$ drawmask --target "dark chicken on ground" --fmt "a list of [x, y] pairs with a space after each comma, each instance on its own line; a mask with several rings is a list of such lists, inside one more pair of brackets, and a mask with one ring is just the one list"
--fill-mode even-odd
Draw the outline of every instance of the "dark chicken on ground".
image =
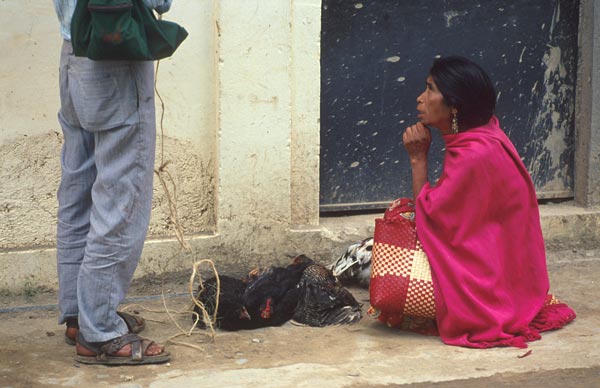
[[[355, 323], [362, 318], [361, 307], [349, 291], [342, 287], [330, 270], [301, 254], [295, 258], [291, 264], [286, 267], [270, 267], [264, 271], [254, 271], [242, 280], [224, 275], [220, 275], [220, 298], [218, 306], [216, 326], [224, 330], [237, 330], [252, 329], [269, 326], [278, 326], [292, 319], [298, 324], [321, 327], [330, 325]], [[203, 303], [209, 314], [213, 314], [215, 310], [217, 290], [216, 278], [212, 277], [206, 281], [203, 289], [198, 292], [197, 298]], [[200, 308], [195, 306], [194, 311], [200, 314]]]
[[361, 306], [347, 289], [343, 287], [328, 268], [316, 263], [305, 255], [299, 255], [294, 262], [303, 262], [308, 264], [297, 287], [301, 290], [301, 295], [293, 317], [294, 322], [304, 325], [322, 327], [332, 325], [357, 323], [362, 317]]
[[257, 327], [272, 326], [278, 326], [288, 321], [292, 318], [301, 295], [301, 291], [297, 286], [308, 263], [300, 262], [294, 262], [285, 268], [281, 267], [270, 267], [250, 282], [247, 287], [242, 298], [244, 305], [257, 326]]
[[[279, 326], [290, 320], [295, 311], [300, 295], [297, 285], [307, 264], [303, 263], [293, 263], [285, 267], [270, 267], [263, 271], [254, 270], [241, 280], [224, 275], [220, 275], [220, 297], [217, 315], [217, 327], [226, 330], [232, 331], [253, 329], [270, 326]], [[197, 297], [204, 305], [209, 313], [213, 315], [216, 301], [216, 280], [214, 277], [207, 280], [204, 285], [204, 290], [200, 291]], [[199, 307], [195, 306], [194, 311], [200, 313]]]
[[[218, 288], [216, 277], [212, 277], [206, 280], [203, 284], [203, 288], [198, 291], [196, 297], [202, 304], [212, 318], [215, 311], [217, 299], [217, 287], [220, 291], [215, 326], [224, 330], [234, 331], [249, 328], [251, 328], [251, 318], [242, 301], [243, 295], [247, 286], [242, 280], [224, 275], [219, 276], [220, 283]], [[199, 307], [196, 305], [193, 310], [200, 315], [199, 327], [204, 328], [205, 324], [203, 320], [203, 315]]]

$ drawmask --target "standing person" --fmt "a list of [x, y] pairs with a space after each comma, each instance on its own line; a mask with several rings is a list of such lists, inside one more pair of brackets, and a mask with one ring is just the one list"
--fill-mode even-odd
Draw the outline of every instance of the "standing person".
[[[446, 57], [435, 60], [427, 78], [425, 91], [417, 98], [418, 122], [407, 128], [402, 137], [411, 162], [416, 228], [417, 234], [429, 259], [434, 290], [437, 328], [441, 338], [446, 344], [480, 348], [499, 346], [525, 347], [527, 341], [540, 339], [540, 332], [560, 328], [575, 318], [574, 311], [548, 294], [549, 284], [544, 245], [535, 190], [530, 176], [514, 146], [500, 127], [495, 112], [496, 96], [492, 82], [480, 66], [463, 57]], [[430, 185], [427, 174], [427, 160], [431, 139], [429, 127], [437, 128], [442, 134], [446, 147], [443, 170], [438, 181]]]
[[[152, 61], [94, 61], [73, 55], [70, 32], [71, 19], [77, 0], [54, 0], [64, 40], [60, 60], [60, 92], [61, 106], [58, 116], [64, 138], [61, 159], [62, 176], [58, 192], [57, 263], [59, 286], [60, 324], [66, 323], [65, 340], [76, 345], [76, 360], [83, 363], [120, 364], [142, 364], [166, 362], [171, 355], [161, 346], [136, 334], [144, 328], [144, 320], [116, 310], [127, 292], [140, 257], [147, 231], [151, 212], [156, 134], [154, 92], [154, 67]], [[145, 4], [161, 13], [169, 10], [172, 0], [144, 0]]]

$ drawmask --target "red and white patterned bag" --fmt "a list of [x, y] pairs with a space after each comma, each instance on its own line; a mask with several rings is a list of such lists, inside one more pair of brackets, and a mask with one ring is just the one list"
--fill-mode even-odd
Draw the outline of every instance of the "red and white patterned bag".
[[428, 259], [416, 235], [415, 214], [414, 205], [410, 199], [400, 198], [392, 203], [386, 211], [384, 217], [376, 220], [372, 258], [372, 268], [370, 284], [370, 300], [371, 308], [369, 313], [386, 322], [389, 326], [400, 327], [406, 327], [406, 320], [422, 319], [435, 320], [435, 307], [434, 294], [430, 268]]

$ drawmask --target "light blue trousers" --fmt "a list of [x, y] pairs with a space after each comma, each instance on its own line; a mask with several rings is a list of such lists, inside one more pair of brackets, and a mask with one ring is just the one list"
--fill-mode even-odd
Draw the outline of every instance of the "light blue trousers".
[[60, 86], [61, 108], [58, 115], [64, 137], [61, 159], [62, 176], [58, 192], [57, 262], [59, 285], [60, 324], [70, 317], [78, 317], [81, 333], [87, 341], [95, 342], [106, 341], [127, 333], [127, 326], [117, 314], [117, 308], [124, 299], [140, 257], [148, 227], [151, 210], [156, 133], [154, 93], [153, 86], [154, 78], [152, 62], [96, 61], [74, 56], [70, 42], [64, 41], [60, 63]]

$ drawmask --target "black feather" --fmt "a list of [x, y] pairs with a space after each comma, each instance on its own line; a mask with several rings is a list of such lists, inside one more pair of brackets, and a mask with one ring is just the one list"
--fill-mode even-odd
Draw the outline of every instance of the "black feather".
[[297, 287], [301, 294], [300, 299], [293, 316], [293, 320], [298, 323], [306, 325], [320, 327], [339, 324], [349, 324], [357, 322], [362, 318], [361, 306], [350, 292], [342, 286], [329, 269], [319, 264], [313, 262], [305, 269]]
[[[219, 290], [220, 288], [218, 310], [216, 316], [216, 327], [226, 330], [233, 331], [249, 328], [252, 320], [243, 304], [242, 300], [246, 285], [243, 280], [224, 275], [219, 276], [220, 281]], [[197, 298], [204, 306], [208, 313], [212, 316], [215, 310], [217, 291], [217, 280], [214, 276], [204, 281], [204, 288], [197, 293]], [[199, 314], [202, 320], [202, 314], [199, 307], [195, 306], [194, 311]], [[198, 327], [204, 327], [203, 321]]]
[[257, 327], [270, 326], [278, 326], [286, 322], [292, 318], [301, 295], [297, 285], [301, 278], [308, 263], [302, 261], [298, 261], [291, 264], [286, 267], [271, 267], [259, 275], [248, 284], [243, 296], [243, 302], [253, 319], [254, 323]]

